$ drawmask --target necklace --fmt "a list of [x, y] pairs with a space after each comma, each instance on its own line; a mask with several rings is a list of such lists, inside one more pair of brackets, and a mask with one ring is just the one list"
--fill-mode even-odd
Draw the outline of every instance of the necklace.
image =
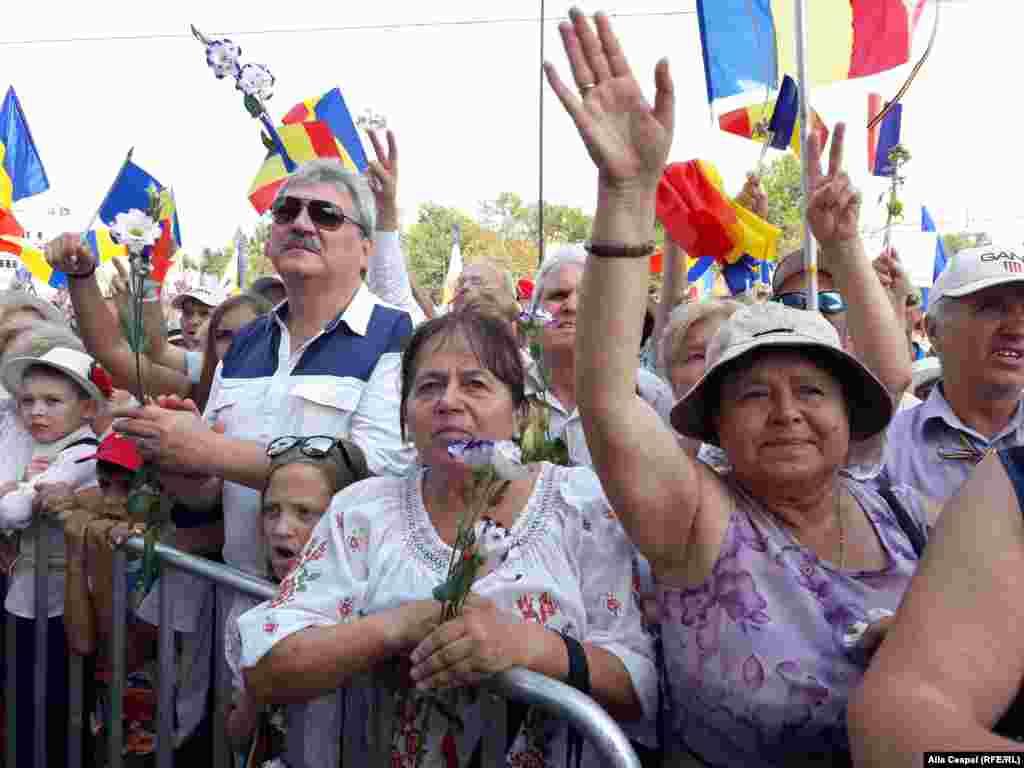
[[842, 506], [841, 502], [842, 490], [838, 488], [836, 500], [836, 519], [839, 530], [839, 561], [838, 565], [840, 570], [845, 570], [845, 545], [846, 541], [845, 530], [842, 513]]

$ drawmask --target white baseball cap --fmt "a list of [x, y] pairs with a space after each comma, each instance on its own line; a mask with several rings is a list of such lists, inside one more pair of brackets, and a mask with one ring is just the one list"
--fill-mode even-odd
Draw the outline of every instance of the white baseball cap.
[[1024, 283], [1024, 250], [1010, 246], [987, 245], [963, 250], [954, 255], [933, 285], [929, 295], [929, 301], [934, 302], [947, 297], [957, 298], [967, 296], [990, 287], [1011, 283]]
[[185, 300], [190, 298], [209, 307], [216, 307], [225, 300], [225, 297], [219, 289], [213, 289], [202, 286], [199, 286], [189, 289], [175, 296], [171, 304], [172, 308], [180, 310]]
[[833, 325], [819, 313], [793, 309], [777, 303], [770, 302], [745, 307], [729, 317], [707, 345], [705, 373], [687, 394], [675, 404], [671, 412], [671, 423], [681, 434], [717, 445], [717, 436], [711, 416], [719, 409], [718, 390], [725, 365], [765, 348], [805, 350], [819, 360], [842, 382], [849, 409], [851, 439], [862, 440], [877, 434], [887, 426], [894, 411], [894, 403], [885, 386], [861, 363], [842, 348], [839, 337]]
[[100, 389], [91, 379], [96, 362], [92, 357], [82, 352], [62, 347], [56, 347], [40, 357], [25, 356], [13, 358], [6, 363], [0, 371], [0, 377], [9, 391], [16, 392], [20, 386], [28, 369], [37, 366], [47, 367], [61, 372], [74, 380], [92, 399], [104, 403], [105, 399]]

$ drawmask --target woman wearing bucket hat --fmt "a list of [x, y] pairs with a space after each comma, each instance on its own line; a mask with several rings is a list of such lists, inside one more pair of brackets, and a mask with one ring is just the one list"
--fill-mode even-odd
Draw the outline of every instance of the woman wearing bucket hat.
[[[588, 443], [608, 499], [634, 542], [651, 564], [658, 586], [669, 715], [666, 748], [672, 765], [701, 764], [739, 766], [846, 765], [850, 760], [845, 724], [846, 699], [867, 666], [867, 644], [878, 640], [878, 628], [865, 628], [896, 608], [917, 564], [910, 537], [920, 535], [925, 517], [921, 500], [910, 488], [891, 488], [890, 502], [866, 484], [842, 473], [854, 441], [883, 431], [894, 409], [891, 390], [910, 381], [905, 341], [857, 236], [858, 196], [841, 170], [841, 143], [834, 145], [828, 174], [814, 174], [808, 213], [828, 264], [850, 272], [879, 308], [859, 337], [872, 340], [875, 348], [861, 352], [864, 365], [842, 349], [836, 330], [819, 315], [772, 303], [743, 308], [726, 321], [708, 347], [706, 373], [673, 409], [673, 425], [685, 435], [723, 447], [733, 469], [722, 476], [691, 458], [656, 416], [635, 398], [632, 378], [653, 235], [655, 192], [671, 145], [674, 117], [673, 85], [666, 61], [657, 64], [654, 107], [647, 103], [605, 16], [598, 14], [594, 28], [575, 8], [560, 29], [578, 89], [581, 99], [546, 65], [549, 81], [576, 124], [599, 173], [598, 203], [584, 282], [577, 362], [579, 399]], [[811, 143], [813, 167], [821, 149]]]

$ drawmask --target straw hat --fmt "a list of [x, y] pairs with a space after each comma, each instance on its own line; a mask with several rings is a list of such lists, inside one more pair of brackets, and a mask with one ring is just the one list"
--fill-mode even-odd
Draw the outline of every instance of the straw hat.
[[30, 367], [38, 366], [47, 367], [58, 371], [71, 378], [94, 400], [104, 402], [105, 398], [99, 387], [91, 379], [93, 369], [97, 367], [93, 358], [82, 352], [63, 347], [56, 347], [40, 357], [16, 357], [6, 363], [0, 373], [4, 386], [13, 393], [20, 388], [26, 372]]

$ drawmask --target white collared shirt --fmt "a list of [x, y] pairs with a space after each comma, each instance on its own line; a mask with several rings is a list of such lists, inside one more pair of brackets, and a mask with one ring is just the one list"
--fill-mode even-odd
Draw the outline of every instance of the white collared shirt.
[[[287, 301], [239, 332], [216, 372], [205, 414], [209, 423], [223, 422], [226, 436], [264, 444], [281, 435], [307, 436], [321, 434], [352, 439], [363, 449], [371, 472], [378, 475], [403, 475], [413, 463], [415, 451], [401, 440], [399, 422], [399, 378], [401, 346], [411, 333], [409, 314], [379, 300], [362, 284], [344, 312], [293, 353], [286, 322]], [[260, 492], [235, 483], [225, 482], [223, 496], [225, 527], [224, 561], [251, 573], [262, 573], [266, 562], [259, 524]]]
[[[527, 360], [526, 395], [536, 395], [551, 407], [550, 437], [563, 437], [568, 449], [570, 462], [575, 466], [593, 467], [593, 462], [586, 440], [578, 407], [574, 407], [570, 413], [552, 391], [543, 389], [542, 379], [536, 363], [524, 351], [524, 362]], [[637, 392], [642, 399], [652, 406], [665, 423], [669, 424], [669, 416], [673, 402], [671, 388], [663, 379], [643, 368], [637, 368]]]

